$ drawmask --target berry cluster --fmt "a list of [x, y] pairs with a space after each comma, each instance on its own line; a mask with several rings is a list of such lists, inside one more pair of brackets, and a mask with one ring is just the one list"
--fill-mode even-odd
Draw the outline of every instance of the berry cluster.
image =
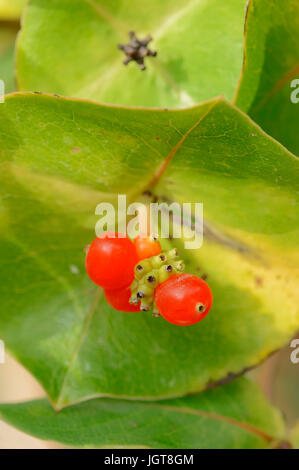
[[129, 302], [137, 306], [140, 301], [140, 311], [146, 311], [154, 307], [154, 314], [158, 313], [155, 305], [154, 304], [154, 299], [155, 289], [162, 283], [169, 279], [172, 275], [182, 273], [185, 267], [184, 262], [178, 259], [178, 253], [176, 249], [173, 249], [166, 253], [161, 253], [143, 260], [137, 263], [134, 270], [135, 274], [135, 279], [131, 285], [131, 290], [132, 294]]
[[126, 312], [138, 312], [153, 309], [153, 315], [157, 316], [161, 315], [169, 322], [178, 325], [192, 325], [202, 320], [208, 313], [212, 305], [212, 292], [204, 280], [190, 274], [183, 273], [185, 267], [183, 261], [178, 259], [178, 253], [176, 249], [171, 250], [166, 253], [162, 252], [160, 243], [152, 237], [137, 236], [133, 243], [127, 236], [116, 233], [108, 233], [96, 238], [89, 247], [86, 257], [86, 270], [92, 281], [103, 288], [107, 302], [115, 309]]

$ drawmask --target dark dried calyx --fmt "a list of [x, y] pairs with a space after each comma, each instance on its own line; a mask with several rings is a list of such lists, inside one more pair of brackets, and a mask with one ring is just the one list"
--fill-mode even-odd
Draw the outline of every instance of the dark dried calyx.
[[141, 40], [138, 39], [133, 31], [129, 32], [130, 42], [126, 44], [118, 44], [118, 49], [122, 50], [125, 54], [126, 58], [123, 63], [126, 65], [132, 61], [136, 62], [141, 70], [147, 69], [144, 63], [145, 56], [156, 56], [158, 52], [150, 50], [148, 47], [149, 42], [152, 40], [152, 37], [148, 35], [145, 39]]

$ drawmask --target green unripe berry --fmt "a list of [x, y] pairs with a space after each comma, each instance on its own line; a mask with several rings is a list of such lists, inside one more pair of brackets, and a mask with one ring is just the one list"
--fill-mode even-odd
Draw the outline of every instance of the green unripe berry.
[[152, 313], [154, 317], [160, 317], [161, 315], [157, 307], [155, 302], [154, 301], [153, 307], [153, 311]]
[[135, 291], [132, 291], [132, 294], [129, 300], [129, 304], [130, 303], [134, 305], [137, 305], [139, 301], [138, 297], [137, 296], [137, 290], [133, 290]]
[[140, 309], [142, 311], [147, 311], [151, 309], [153, 305], [153, 298], [145, 298], [141, 300]]
[[167, 265], [163, 265], [159, 270], [158, 275], [159, 279], [159, 283], [165, 282], [173, 273], [174, 270], [172, 265], [170, 264], [165, 264]]
[[177, 259], [179, 256], [178, 250], [175, 248], [171, 250], [167, 253], [167, 258], [169, 261], [172, 260]]
[[144, 284], [145, 284], [153, 289], [158, 286], [158, 271], [156, 270], [152, 270], [154, 271], [151, 271], [144, 276], [144, 281], [143, 279]]
[[145, 274], [151, 270], [152, 268], [151, 262], [147, 259], [146, 259], [139, 262], [138, 263], [135, 267], [135, 279], [140, 280], [144, 275]]
[[139, 287], [137, 294], [137, 297], [141, 298], [153, 296], [154, 292], [154, 288], [147, 285], [143, 283], [144, 284], [140, 284]]
[[167, 261], [167, 257], [165, 253], [162, 252], [162, 253], [151, 258], [151, 263], [153, 268], [159, 268]]

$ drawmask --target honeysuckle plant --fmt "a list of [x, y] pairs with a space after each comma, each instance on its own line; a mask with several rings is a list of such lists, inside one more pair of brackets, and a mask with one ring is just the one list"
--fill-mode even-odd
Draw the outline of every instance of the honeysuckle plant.
[[[298, 75], [299, 42], [294, 40], [299, 21], [299, 6], [297, 0], [250, 0], [245, 11], [245, 0], [189, 0], [138, 2], [134, 0], [30, 0], [24, 11], [21, 29], [15, 47], [15, 73], [17, 92], [7, 95], [4, 104], [0, 104], [0, 224], [1, 228], [0, 335], [8, 349], [42, 385], [49, 400], [0, 405], [0, 417], [31, 435], [78, 447], [233, 448], [270, 448], [294, 446], [297, 438], [287, 435], [281, 414], [268, 403], [257, 387], [246, 378], [236, 378], [258, 364], [289, 341], [299, 328], [297, 270], [298, 260], [298, 164], [299, 138], [297, 128], [299, 107], [290, 101], [290, 81]], [[187, 272], [206, 276], [213, 292], [214, 307], [204, 321], [191, 327], [179, 327], [152, 317], [151, 312], [124, 315], [108, 305], [101, 290], [90, 283], [84, 267], [84, 248], [94, 236], [95, 208], [102, 200], [116, 205], [118, 194], [125, 194], [130, 202], [149, 192], [158, 199], [181, 202], [204, 202], [204, 244], [199, 250], [182, 250], [176, 239], [169, 241], [169, 249], [179, 247]], [[151, 55], [141, 51], [146, 69], [141, 71], [134, 58], [126, 65], [118, 44], [127, 44], [130, 30], [142, 39], [152, 35]], [[0, 47], [0, 71], [5, 69]], [[5, 2], [0, 2], [0, 16], [3, 12]]]

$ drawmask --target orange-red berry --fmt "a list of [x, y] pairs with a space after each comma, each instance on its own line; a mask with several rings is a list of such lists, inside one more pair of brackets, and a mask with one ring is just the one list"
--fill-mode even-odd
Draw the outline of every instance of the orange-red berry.
[[89, 276], [94, 283], [106, 289], [119, 289], [130, 285], [134, 278], [134, 269], [135, 265], [138, 261], [137, 256], [136, 249], [132, 241], [127, 237], [121, 238], [118, 233], [106, 233], [94, 239], [89, 248], [86, 257], [86, 269]]
[[126, 312], [140, 312], [140, 305], [135, 305], [128, 303], [131, 296], [131, 291], [130, 287], [125, 287], [121, 289], [116, 290], [106, 289], [104, 291], [105, 297], [108, 303], [116, 310]]
[[136, 250], [138, 258], [138, 261], [144, 259], [160, 254], [162, 250], [159, 241], [154, 238], [154, 237], [139, 235], [134, 239], [134, 243]]
[[212, 305], [213, 300], [212, 291], [205, 281], [192, 274], [178, 274], [173, 276], [158, 286], [155, 292], [155, 301], [157, 308], [160, 313], [167, 321], [176, 325], [192, 325], [204, 319], [210, 310]]

